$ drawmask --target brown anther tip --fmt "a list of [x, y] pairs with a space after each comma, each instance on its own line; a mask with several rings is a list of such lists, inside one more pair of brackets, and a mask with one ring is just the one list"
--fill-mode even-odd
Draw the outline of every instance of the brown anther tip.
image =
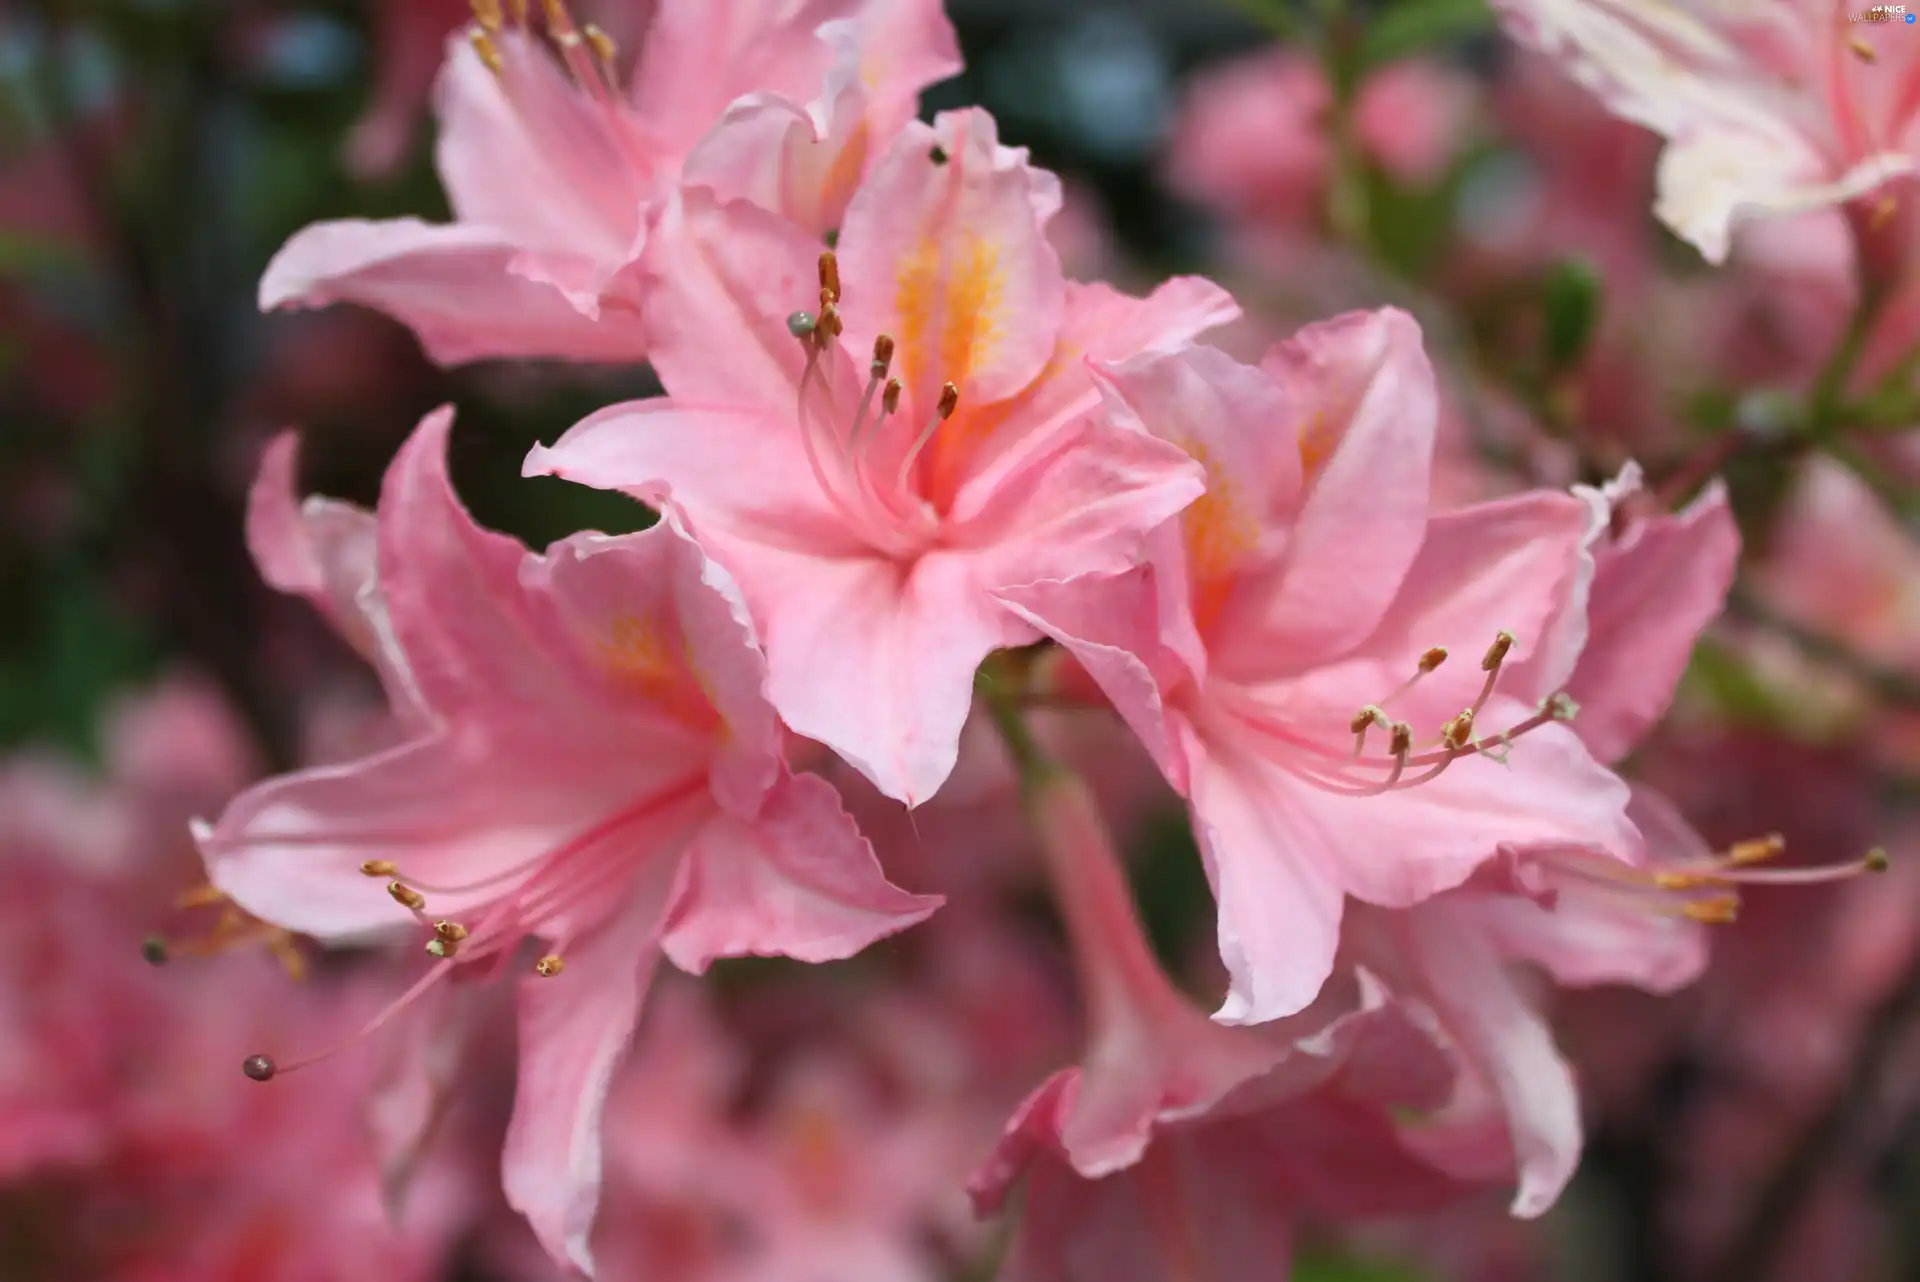
[[1443, 664], [1450, 654], [1446, 646], [1436, 646], [1425, 651], [1418, 662], [1418, 669], [1422, 674], [1431, 673]]
[[890, 415], [897, 412], [903, 389], [900, 381], [896, 378], [888, 381], [883, 390], [882, 397], [882, 406], [883, 412]]
[[416, 912], [425, 906], [425, 899], [420, 893], [398, 881], [389, 882], [387, 889], [389, 894], [395, 901]]
[[615, 41], [601, 28], [596, 24], [588, 24], [583, 30], [583, 35], [601, 62], [610, 68], [617, 61], [618, 51]]
[[1502, 629], [1486, 652], [1481, 665], [1483, 671], [1496, 671], [1501, 666], [1515, 642], [1515, 635]]
[[474, 30], [469, 37], [469, 42], [488, 70], [497, 76], [503, 74], [504, 65], [499, 53], [488, 34], [482, 30]]
[[543, 0], [543, 7], [548, 25], [557, 32], [572, 28], [572, 19], [563, 0]]
[[467, 938], [469, 933], [468, 929], [460, 923], [448, 919], [434, 922], [434, 930], [438, 937], [449, 942], [457, 943]]
[[1740, 900], [1732, 895], [1710, 899], [1691, 901], [1682, 907], [1682, 913], [1687, 919], [1707, 924], [1730, 924], [1737, 920]]
[[396, 865], [386, 860], [370, 860], [360, 864], [360, 871], [363, 875], [374, 878], [392, 878], [397, 871]]
[[956, 410], [959, 398], [959, 391], [955, 384], [948, 382], [943, 384], [938, 404], [938, 414], [943, 419], [949, 419]]
[[1474, 724], [1474, 714], [1472, 709], [1465, 709], [1457, 716], [1446, 723], [1442, 732], [1444, 741], [1449, 748], [1459, 749], [1464, 747], [1471, 735]]
[[1887, 872], [1890, 866], [1890, 859], [1888, 854], [1884, 849], [1876, 847], [1868, 851], [1863, 860], [1863, 865], [1866, 871], [1877, 874]]
[[263, 1054], [256, 1054], [243, 1060], [242, 1069], [246, 1077], [257, 1082], [266, 1082], [272, 1080], [277, 1071], [277, 1066], [271, 1057]]
[[1767, 861], [1777, 856], [1786, 849], [1785, 837], [1779, 833], [1773, 833], [1760, 838], [1734, 843], [1728, 852], [1727, 863], [1736, 866]]
[[1364, 709], [1351, 720], [1349, 728], [1352, 733], [1359, 734], [1374, 724], [1374, 713], [1372, 708]]
[[1873, 47], [1861, 37], [1853, 36], [1848, 39], [1848, 47], [1860, 60], [1870, 65], [1877, 62], [1877, 55]]
[[844, 326], [834, 301], [826, 297], [826, 291], [822, 290], [822, 304], [817, 323], [819, 336], [827, 340], [835, 339], [843, 332]]
[[470, 0], [470, 8], [479, 24], [490, 34], [496, 34], [502, 29], [503, 17], [500, 0]]
[[830, 301], [837, 302], [841, 296], [841, 283], [838, 269], [837, 256], [832, 250], [821, 252], [818, 262], [819, 282], [823, 297]]
[[889, 372], [895, 352], [895, 341], [890, 335], [882, 334], [875, 338], [873, 350], [872, 371], [875, 378], [885, 378]]
[[1390, 735], [1390, 752], [1397, 757], [1411, 752], [1413, 731], [1411, 725], [1405, 722], [1392, 724]]
[[558, 975], [563, 971], [565, 963], [563, 958], [555, 954], [549, 954], [542, 957], [535, 963], [534, 968], [536, 974], [544, 978], [550, 978]]
[[169, 960], [169, 951], [165, 939], [159, 936], [149, 936], [141, 941], [141, 954], [147, 964], [157, 967], [166, 965]]

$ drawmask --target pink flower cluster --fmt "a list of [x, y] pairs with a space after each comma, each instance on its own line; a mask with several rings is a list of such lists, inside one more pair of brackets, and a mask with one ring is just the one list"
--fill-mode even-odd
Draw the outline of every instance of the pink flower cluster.
[[[0, 1011], [7, 1041], [65, 1048], [53, 1076], [0, 1058], [0, 1173], [99, 1167], [100, 1203], [64, 1208], [45, 1246], [68, 1276], [287, 1282], [349, 1274], [275, 1271], [307, 1242], [351, 1275], [425, 1279], [491, 1200], [455, 1154], [497, 1144], [502, 1194], [532, 1233], [487, 1236], [477, 1250], [526, 1276], [931, 1282], [986, 1254], [1005, 1212], [1004, 1282], [1251, 1282], [1282, 1276], [1300, 1226], [1417, 1211], [1497, 1187], [1520, 1218], [1551, 1208], [1580, 1161], [1582, 1097], [1547, 1019], [1548, 985], [1672, 991], [1693, 981], [1745, 884], [1819, 880], [1875, 865], [1782, 871], [1769, 837], [1711, 849], [1662, 794], [1615, 772], [1666, 713], [1696, 640], [1725, 605], [1741, 546], [1723, 485], [1672, 511], [1629, 462], [1613, 480], [1456, 505], [1444, 492], [1446, 406], [1420, 323], [1394, 306], [1309, 323], [1247, 363], [1205, 341], [1241, 310], [1211, 281], [1178, 276], [1141, 295], [1067, 277], [1050, 234], [1063, 187], [977, 107], [918, 118], [921, 90], [961, 70], [938, 0], [660, 0], [635, 58], [564, 4], [477, 0], [438, 71], [436, 160], [455, 219], [323, 222], [292, 237], [259, 284], [265, 309], [359, 303], [402, 321], [441, 364], [514, 357], [652, 366], [666, 394], [604, 408], [529, 453], [523, 473], [626, 494], [658, 515], [642, 533], [577, 532], [539, 551], [476, 523], [450, 481], [451, 407], [428, 414], [392, 461], [374, 509], [299, 493], [295, 436], [271, 443], [252, 489], [245, 537], [266, 582], [309, 602], [378, 675], [389, 708], [376, 751], [243, 785], [245, 764], [193, 785], [207, 950], [248, 941], [301, 965], [293, 934], [364, 952], [309, 987], [282, 988], [271, 958], [154, 976], [74, 945], [132, 924], [127, 878], [86, 865], [167, 860], [128, 846], [181, 825], [93, 806], [113, 831], [6, 834], [11, 886], [48, 881], [0, 949], [60, 982]], [[1847, 201], [1910, 169], [1916, 77], [1891, 65], [1892, 100], [1858, 78], [1914, 38], [1876, 31], [1867, 52], [1814, 68], [1787, 0], [1722, 20], [1655, 5], [1505, 0], [1514, 30], [1569, 59], [1617, 111], [1666, 135], [1659, 215], [1716, 260], [1738, 218]], [[1332, 91], [1286, 59], [1219, 89], [1192, 119], [1181, 184], [1242, 213], [1320, 201], [1326, 140], [1240, 167], [1234, 94], [1267, 94], [1310, 116]], [[1155, 951], [1111, 829], [1162, 784], [1182, 803], [1216, 916], [1205, 981]], [[1863, 636], [1912, 639], [1913, 582], [1788, 571], [1782, 609], [1843, 609]], [[1413, 181], [1438, 170], [1447, 139], [1383, 125], [1400, 99], [1435, 95], [1463, 116], [1462, 87], [1418, 72], [1376, 85], [1360, 142]], [[744, 998], [684, 979], [739, 957], [838, 963], [878, 947], [895, 965], [781, 972]], [[161, 1259], [116, 1256], [116, 1198], [169, 1217], [183, 1247]], [[1045, 884], [1065, 948], [1010, 931], [995, 903]], [[353, 144], [363, 167], [387, 163], [407, 120], [399, 84]], [[120, 1012], [112, 1041], [66, 1034], [80, 1007]], [[1844, 501], [1818, 473], [1794, 510], [1811, 523]], [[512, 1096], [504, 1136], [473, 1120], [488, 1093]], [[209, 1009], [258, 1011], [243, 1047]], [[378, 1074], [323, 1048], [379, 1043]], [[262, 1089], [208, 1076], [210, 1061], [239, 1065]]]

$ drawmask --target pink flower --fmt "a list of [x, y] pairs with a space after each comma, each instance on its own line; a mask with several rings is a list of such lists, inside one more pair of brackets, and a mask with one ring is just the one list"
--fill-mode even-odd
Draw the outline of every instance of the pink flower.
[[[1255, 1023], [1301, 1010], [1319, 990], [1333, 963], [1345, 898], [1403, 908], [1463, 882], [1502, 845], [1568, 844], [1627, 855], [1639, 841], [1625, 814], [1627, 786], [1598, 764], [1563, 722], [1573, 710], [1559, 689], [1578, 649], [1594, 504], [1548, 491], [1436, 514], [1429, 510], [1436, 392], [1414, 322], [1392, 309], [1314, 325], [1275, 349], [1258, 370], [1206, 349], [1110, 367], [1105, 374], [1113, 417], [1183, 446], [1209, 470], [1209, 493], [1155, 534], [1153, 559], [1139, 569], [1006, 590], [1001, 597], [1074, 652], [1187, 798], [1219, 906], [1219, 944], [1232, 984], [1218, 1019]], [[1525, 665], [1536, 651], [1556, 656], [1552, 664]]]
[[[915, 805], [931, 796], [952, 769], [978, 663], [990, 650], [1034, 641], [1039, 634], [993, 599], [992, 588], [1131, 563], [1141, 536], [1200, 493], [1199, 471], [1176, 448], [1087, 416], [1097, 397], [1083, 362], [1169, 348], [1236, 314], [1229, 299], [1207, 282], [1178, 278], [1143, 300], [1064, 281], [1043, 227], [1060, 205], [1058, 181], [997, 142], [992, 118], [971, 110], [908, 126], [852, 199], [834, 255], [803, 229], [752, 206], [689, 190], [664, 218], [646, 312], [650, 352], [671, 396], [606, 409], [528, 457], [525, 469], [658, 500], [669, 495], [705, 548], [738, 579], [767, 643], [771, 698], [789, 727], [832, 747], [889, 796]], [[850, 348], [868, 368], [864, 389]]]
[[[778, 953], [814, 962], [843, 957], [926, 916], [939, 902], [891, 887], [825, 781], [786, 770], [758, 650], [731, 580], [699, 552], [670, 512], [656, 529], [623, 538], [578, 534], [538, 556], [472, 523], [451, 490], [443, 461], [452, 413], [442, 410], [425, 420], [389, 469], [377, 517], [357, 517], [321, 500], [296, 513], [287, 489], [290, 443], [270, 458], [254, 500], [252, 530], [268, 579], [323, 595], [348, 633], [376, 649], [391, 695], [414, 735], [397, 747], [351, 763], [277, 777], [243, 794], [199, 837], [215, 884], [257, 916], [324, 939], [352, 939], [418, 923], [434, 961], [397, 1008], [454, 975], [503, 970], [529, 935], [548, 942], [546, 954], [519, 989], [520, 1074], [505, 1160], [506, 1191], [551, 1252], [584, 1268], [599, 1178], [598, 1116], [607, 1083], [633, 1029], [657, 950], [696, 973], [717, 956]], [[276, 1071], [264, 1056], [248, 1068], [258, 1078]]]
[[1632, 0], [1501, 0], [1496, 4], [1513, 36], [1557, 59], [1616, 114], [1656, 132], [1668, 140], [1659, 165], [1656, 215], [1713, 263], [1725, 261], [1734, 227], [1744, 218], [1790, 214], [1854, 201], [1914, 171], [1920, 145], [1920, 48], [1904, 28], [1850, 23], [1848, 7], [1823, 0], [1753, 0], [1749, 3], [1648, 4]]
[[[1277, 47], [1212, 68], [1196, 78], [1169, 150], [1169, 175], [1174, 188], [1232, 218], [1251, 220], [1313, 221], [1320, 211], [1333, 168], [1335, 139], [1331, 136], [1332, 88], [1318, 62], [1290, 47]], [[1471, 82], [1435, 63], [1411, 61], [1389, 65], [1366, 77], [1353, 104], [1355, 142], [1394, 178], [1416, 185], [1438, 179], [1467, 129], [1473, 105]]]
[[1393, 1109], [1437, 1109], [1449, 1096], [1453, 1068], [1434, 1043], [1387, 1002], [1376, 980], [1345, 974], [1306, 1013], [1257, 1029], [1223, 1028], [1189, 1005], [1157, 967], [1134, 918], [1126, 886], [1088, 792], [1070, 777], [1052, 776], [1034, 787], [1036, 817], [1079, 964], [1090, 1025], [1084, 1065], [1052, 1076], [1022, 1107], [971, 1190], [983, 1214], [999, 1210], [1015, 1180], [1027, 1179], [1020, 1225], [1000, 1276], [1010, 1282], [1151, 1282], [1170, 1277], [1252, 1281], [1286, 1274], [1291, 1222], [1301, 1212], [1346, 1215], [1416, 1208], [1450, 1196], [1458, 1182], [1398, 1141]]
[[[621, 84], [617, 52], [597, 27], [578, 28], [562, 3], [544, 4], [551, 47], [491, 2], [474, 5], [480, 25], [451, 46], [436, 96], [442, 131], [436, 159], [457, 220], [446, 226], [412, 220], [321, 222], [295, 235], [269, 266], [259, 289], [262, 308], [353, 302], [388, 312], [412, 327], [433, 359], [448, 364], [494, 357], [559, 357], [576, 360], [636, 361], [645, 358], [637, 269], [654, 221], [697, 147], [737, 96], [753, 93], [763, 110], [817, 115], [831, 126], [828, 148], [791, 147], [795, 164], [825, 163], [821, 182], [857, 180], [866, 153], [912, 116], [918, 89], [960, 69], [951, 29], [931, 0], [894, 4], [879, 0], [730, 0], [724, 5], [672, 0], [657, 11], [628, 89]], [[772, 194], [818, 210], [819, 192], [781, 188]], [[800, 109], [820, 91], [829, 82], [822, 106]]]

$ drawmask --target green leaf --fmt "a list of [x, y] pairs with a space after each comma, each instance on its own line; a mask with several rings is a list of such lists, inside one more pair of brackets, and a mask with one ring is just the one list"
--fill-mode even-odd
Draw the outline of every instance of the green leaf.
[[1601, 316], [1602, 282], [1596, 271], [1583, 261], [1570, 259], [1558, 262], [1549, 269], [1541, 287], [1540, 302], [1544, 324], [1543, 353], [1546, 372], [1550, 374], [1566, 371], [1580, 363]]
[[1405, 58], [1439, 44], [1478, 35], [1492, 25], [1493, 17], [1483, 0], [1405, 0], [1369, 22], [1360, 43], [1359, 60], [1362, 67], [1373, 68]]

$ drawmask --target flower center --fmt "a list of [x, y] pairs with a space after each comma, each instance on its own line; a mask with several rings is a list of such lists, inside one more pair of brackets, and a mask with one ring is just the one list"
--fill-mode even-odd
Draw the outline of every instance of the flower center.
[[851, 415], [834, 392], [830, 370], [822, 364], [844, 329], [839, 312], [841, 289], [836, 255], [830, 250], [819, 255], [819, 312], [794, 312], [787, 326], [806, 352], [806, 363], [796, 394], [796, 416], [811, 471], [831, 507], [872, 547], [890, 555], [907, 558], [925, 549], [940, 531], [941, 515], [921, 492], [916, 465], [943, 425], [952, 419], [959, 402], [959, 390], [952, 381], [943, 384], [931, 417], [909, 441], [896, 426], [903, 388], [892, 372], [897, 344], [891, 335], [881, 334], [874, 341], [868, 381]]

